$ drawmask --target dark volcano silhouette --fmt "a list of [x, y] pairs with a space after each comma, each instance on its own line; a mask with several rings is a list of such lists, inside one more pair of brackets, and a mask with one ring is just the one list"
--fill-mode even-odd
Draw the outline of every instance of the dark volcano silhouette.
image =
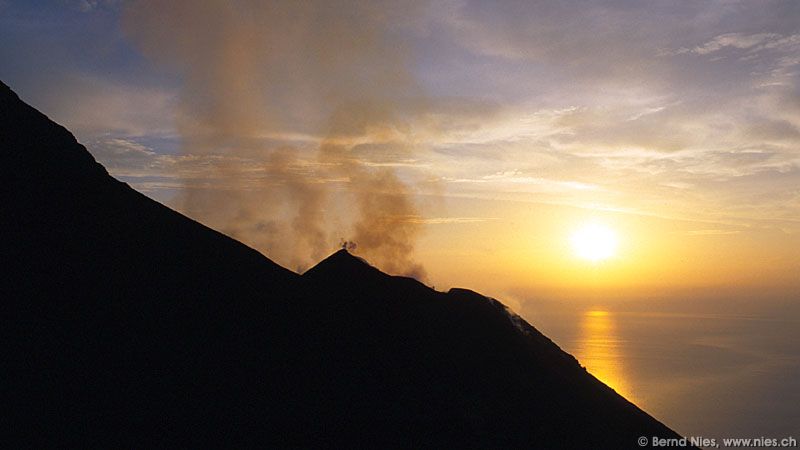
[[429, 447], [638, 448], [638, 436], [674, 438], [676, 434], [587, 373], [577, 361], [497, 301], [460, 288], [440, 293], [410, 278], [390, 276], [341, 249], [301, 276], [282, 268], [255, 251], [151, 200], [109, 176], [69, 132], [21, 101], [7, 86], [0, 84], [1, 261], [0, 294], [4, 364], [3, 416], [9, 427], [2, 440], [36, 446], [130, 447], [224, 445], [370, 447]]

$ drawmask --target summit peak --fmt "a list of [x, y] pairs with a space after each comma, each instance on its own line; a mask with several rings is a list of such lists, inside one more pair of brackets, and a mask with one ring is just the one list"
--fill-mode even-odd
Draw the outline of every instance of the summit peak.
[[384, 275], [381, 271], [370, 264], [364, 259], [353, 254], [346, 249], [342, 248], [321, 261], [303, 274], [304, 276], [329, 278], [330, 277], [349, 277], [359, 275]]

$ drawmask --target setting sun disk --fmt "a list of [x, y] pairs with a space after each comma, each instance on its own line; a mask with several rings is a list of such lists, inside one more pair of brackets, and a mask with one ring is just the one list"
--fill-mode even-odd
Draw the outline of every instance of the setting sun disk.
[[571, 235], [571, 244], [576, 255], [580, 258], [596, 262], [610, 258], [616, 254], [618, 243], [617, 235], [613, 230], [601, 224], [593, 223], [584, 226]]

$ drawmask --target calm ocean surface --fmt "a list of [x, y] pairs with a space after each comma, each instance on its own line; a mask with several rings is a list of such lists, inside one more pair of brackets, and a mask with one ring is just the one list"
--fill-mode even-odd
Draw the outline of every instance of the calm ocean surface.
[[766, 303], [747, 306], [747, 313], [734, 313], [742, 309], [719, 301], [700, 308], [693, 306], [656, 306], [656, 311], [642, 312], [643, 307], [612, 306], [608, 307], [570, 305], [567, 309], [553, 304], [544, 307], [530, 300], [520, 312], [526, 319], [565, 350], [575, 356], [592, 373], [652, 415], [685, 436], [702, 436], [711, 438], [752, 437], [782, 438], [792, 436], [800, 442], [800, 308]]

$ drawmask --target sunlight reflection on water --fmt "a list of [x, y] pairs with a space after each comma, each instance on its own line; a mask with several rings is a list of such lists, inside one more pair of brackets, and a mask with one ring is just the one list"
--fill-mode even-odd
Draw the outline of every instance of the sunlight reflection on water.
[[646, 411], [683, 435], [720, 437], [800, 436], [800, 299], [791, 303], [778, 300], [753, 302], [743, 307], [723, 301], [689, 303], [676, 301], [672, 304], [639, 302], [632, 305], [604, 305], [595, 300], [581, 304], [529, 302], [526, 314], [535, 326], [578, 360], [589, 372]]
[[620, 351], [620, 340], [613, 315], [607, 311], [597, 310], [593, 310], [584, 312], [580, 324], [580, 336], [576, 341], [575, 355], [580, 362], [590, 373], [628, 399], [635, 402], [635, 397], [629, 388]]

